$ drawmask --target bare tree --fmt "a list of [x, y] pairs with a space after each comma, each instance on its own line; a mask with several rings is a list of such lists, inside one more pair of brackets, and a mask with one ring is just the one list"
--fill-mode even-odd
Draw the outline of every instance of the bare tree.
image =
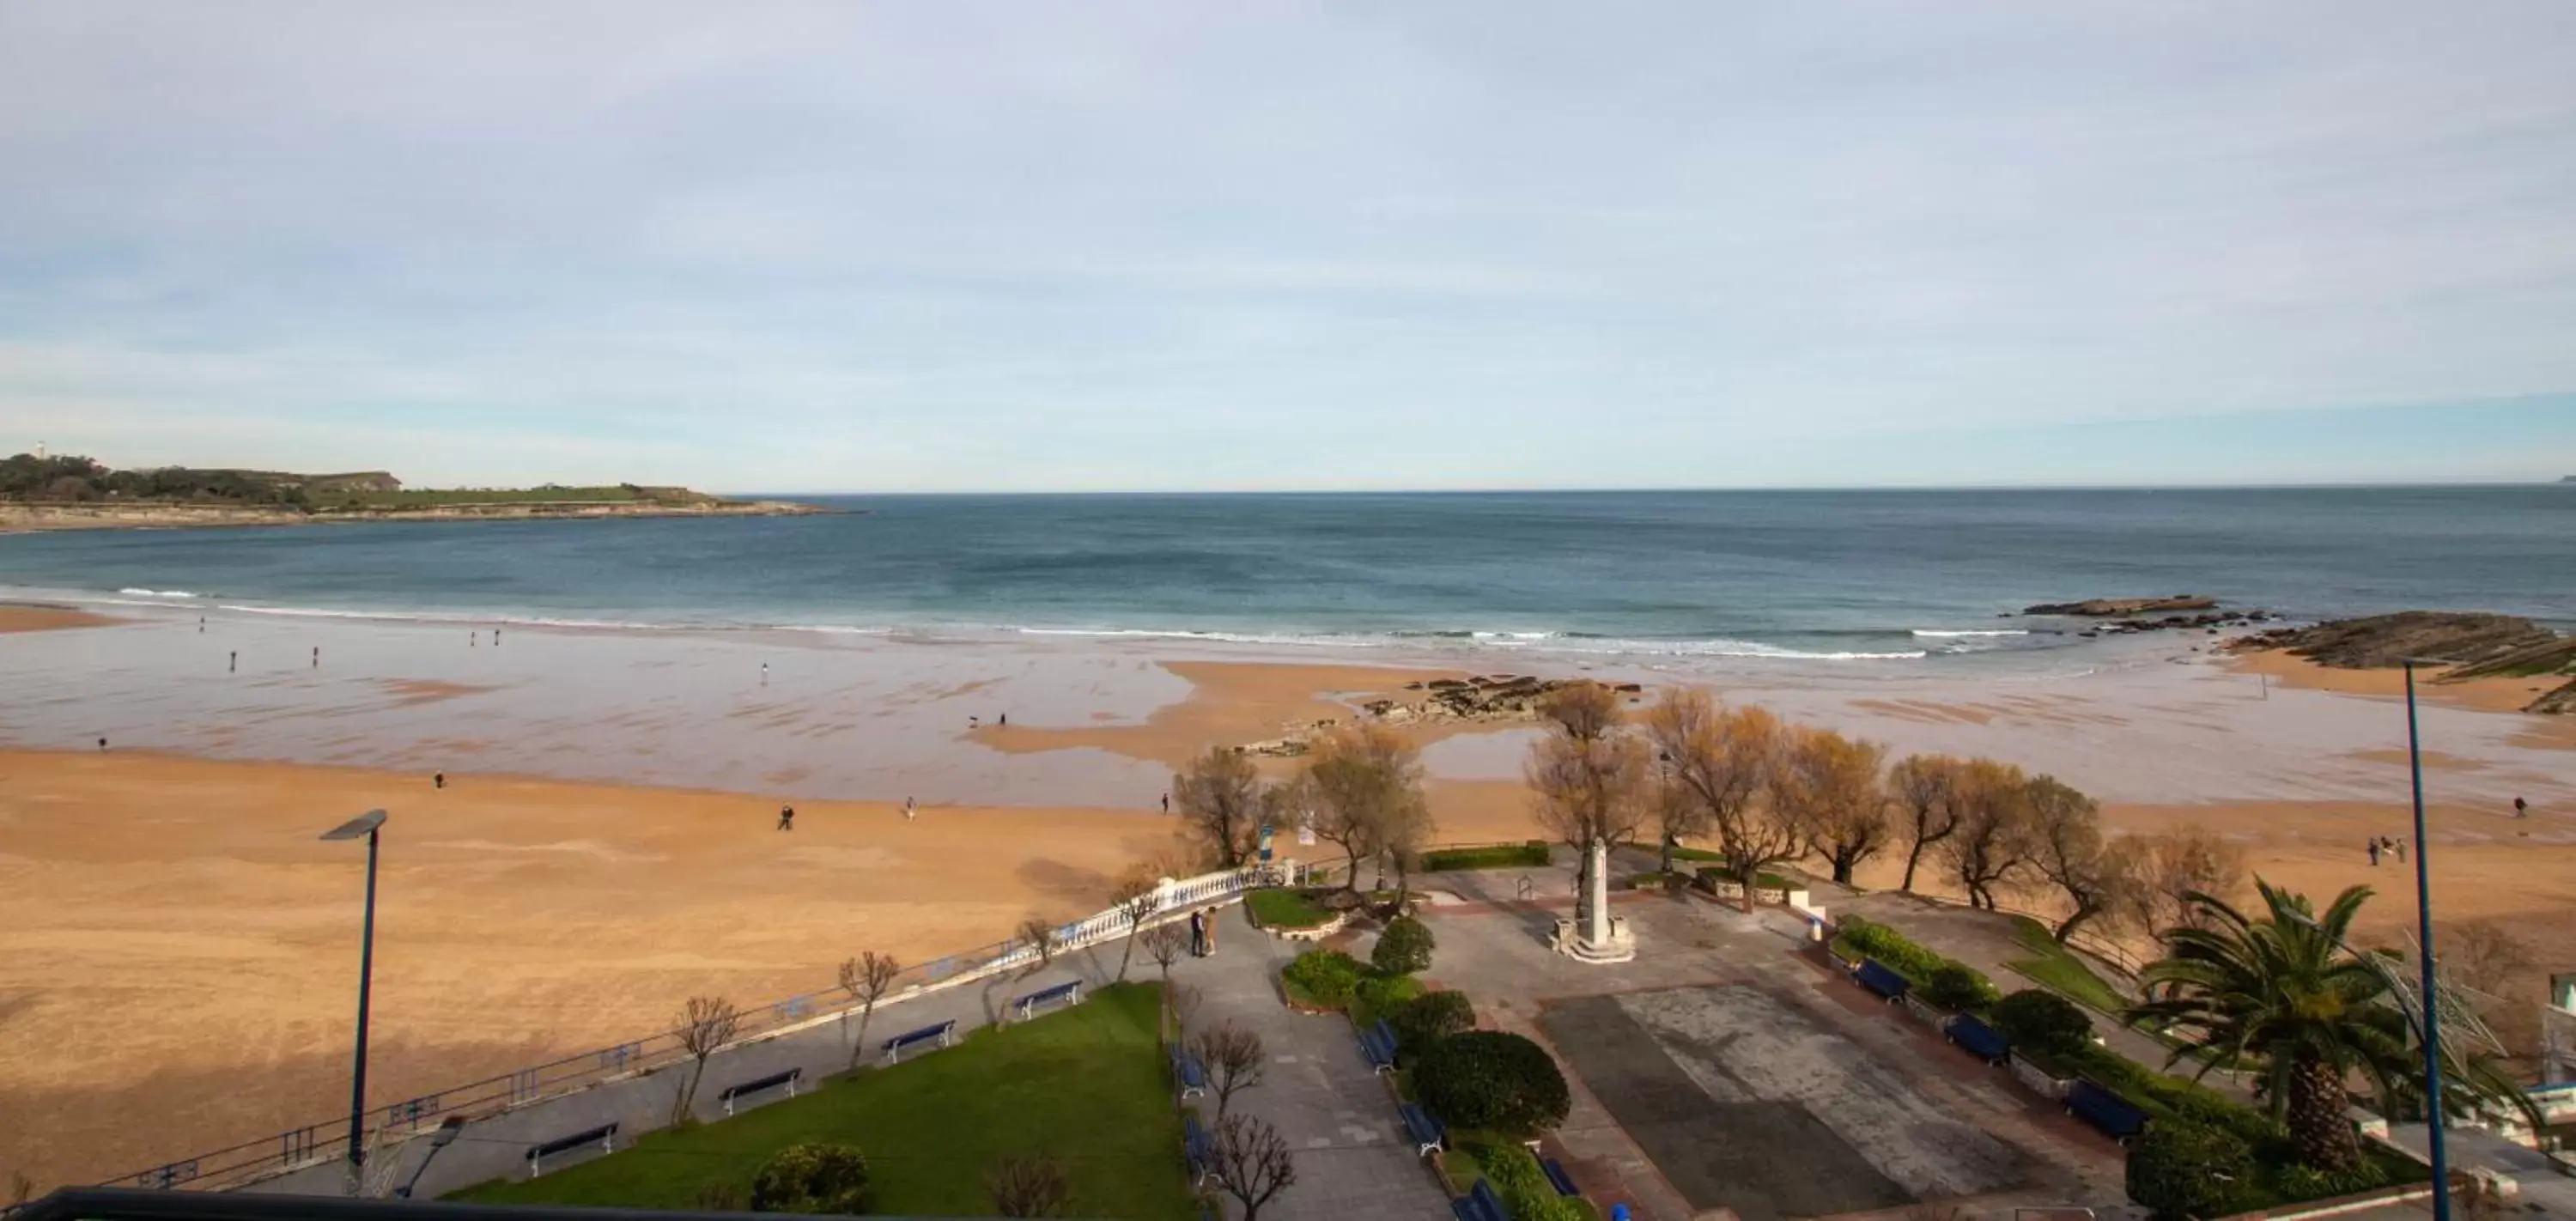
[[1360, 859], [1400, 845], [1396, 841], [1410, 835], [1417, 850], [1421, 836], [1412, 829], [1419, 823], [1427, 831], [1427, 811], [1421, 787], [1423, 773], [1418, 750], [1399, 732], [1382, 724], [1367, 722], [1326, 732], [1313, 741], [1304, 775], [1317, 803], [1316, 834], [1344, 849], [1351, 871], [1345, 887], [1356, 891]]
[[1204, 996], [1202, 990], [1193, 985], [1183, 984], [1168, 988], [1166, 992], [1166, 1003], [1172, 1015], [1176, 1042], [1182, 1040], [1203, 1004]]
[[1296, 1170], [1288, 1144], [1270, 1124], [1243, 1114], [1220, 1118], [1212, 1135], [1214, 1169], [1219, 1183], [1242, 1207], [1241, 1221], [1256, 1221], [1259, 1210], [1296, 1181]]
[[1188, 1040], [1189, 1050], [1209, 1072], [1210, 1084], [1217, 1096], [1217, 1113], [1220, 1119], [1226, 1114], [1233, 1094], [1241, 1089], [1259, 1085], [1265, 1077], [1266, 1055], [1261, 1040], [1255, 1032], [1230, 1019], [1198, 1032]]
[[672, 1119], [675, 1125], [688, 1122], [707, 1061], [714, 1051], [732, 1042], [739, 1028], [742, 1014], [729, 999], [713, 996], [696, 996], [686, 1002], [677, 1034], [682, 1047], [692, 1058], [691, 1069], [683, 1087], [676, 1096]]
[[902, 970], [895, 957], [871, 950], [841, 962], [838, 971], [839, 986], [861, 1004], [861, 1015], [857, 1037], [851, 1048], [851, 1067], [856, 1068], [862, 1058], [873, 1010]]
[[1652, 793], [1647, 743], [1621, 731], [1622, 713], [1615, 691], [1588, 681], [1556, 689], [1541, 704], [1552, 731], [1533, 745], [1523, 769], [1539, 823], [1582, 855], [1579, 907], [1591, 903], [1593, 846], [1611, 849], [1632, 841], [1643, 825]]
[[1024, 919], [1017, 930], [1019, 940], [1034, 950], [1035, 956], [1019, 973], [1018, 978], [1025, 979], [1041, 973], [1051, 965], [1055, 955], [1062, 947], [1057, 926], [1044, 917], [1032, 915]]
[[1264, 808], [1264, 787], [1251, 757], [1226, 746], [1212, 746], [1173, 776], [1171, 791], [1173, 806], [1182, 816], [1184, 833], [1213, 853], [1220, 869], [1240, 867], [1252, 853]]
[[2190, 894], [2201, 893], [2231, 901], [2245, 888], [2247, 869], [2244, 849], [2207, 827], [2189, 824], [2145, 836], [2133, 837], [2124, 843], [2122, 852], [2134, 862], [2139, 901], [2129, 914], [2138, 930], [2154, 937], [2177, 927], [2202, 927], [2209, 918], [2209, 907], [2189, 901]]
[[2445, 934], [2438, 968], [2451, 979], [2471, 989], [2494, 996], [2504, 995], [2533, 971], [2537, 965], [2530, 946], [2490, 919], [2477, 919], [2457, 925]]
[[1973, 907], [1996, 908], [1993, 889], [2022, 872], [2029, 853], [2028, 781], [2018, 768], [1984, 759], [1974, 759], [1962, 769], [1953, 788], [1959, 820], [1952, 834], [1939, 845], [1942, 854]]
[[1950, 756], [1917, 754], [1906, 757], [1890, 769], [1889, 782], [1892, 798], [1904, 815], [1898, 829], [1907, 846], [1906, 866], [1899, 890], [1911, 893], [1924, 852], [1951, 836], [1959, 823], [1954, 790], [1963, 762]]
[[1668, 800], [1695, 802], [1719, 841], [1724, 873], [1741, 886], [1743, 910], [1752, 911], [1756, 881], [1765, 869], [1796, 857], [1800, 842], [1795, 830], [1763, 800], [1772, 776], [1783, 730], [1776, 718], [1760, 708], [1722, 709], [1704, 690], [1675, 688], [1666, 691], [1645, 717], [1646, 730], [1662, 759]]
[[1876, 743], [1850, 739], [1825, 728], [1792, 730], [1782, 753], [1773, 795], [1782, 815], [1803, 842], [1807, 851], [1828, 860], [1834, 882], [1849, 885], [1857, 866], [1883, 849], [1892, 835], [1887, 813], [1888, 797], [1880, 775], [1886, 748]]
[[1129, 967], [1145, 922], [1158, 910], [1160, 903], [1159, 888], [1152, 882], [1135, 878], [1120, 886], [1114, 897], [1114, 905], [1129, 931], [1123, 950], [1117, 980], [1123, 983], [1127, 978]]
[[1005, 1156], [985, 1175], [985, 1186], [999, 1217], [1034, 1218], [1061, 1216], [1071, 1196], [1070, 1178], [1063, 1163], [1050, 1155]]
[[1137, 935], [1149, 959], [1155, 963], [1166, 988], [1170, 983], [1170, 970], [1187, 948], [1187, 935], [1183, 925], [1175, 921], [1166, 921], [1147, 928]]
[[2127, 866], [2128, 856], [2106, 850], [2097, 804], [2091, 798], [2045, 774], [2028, 781], [2023, 796], [2030, 821], [2027, 830], [2030, 863], [2044, 879], [2066, 897], [2071, 910], [2053, 929], [2054, 940], [2063, 945], [2080, 925], [2099, 916], [2116, 920], [2138, 903], [2135, 872]]

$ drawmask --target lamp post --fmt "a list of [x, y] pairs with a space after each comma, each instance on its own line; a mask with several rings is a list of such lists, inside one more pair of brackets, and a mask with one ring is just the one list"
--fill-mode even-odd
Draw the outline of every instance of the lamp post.
[[2416, 694], [2415, 666], [2430, 659], [2402, 658], [2405, 676], [2408, 742], [2413, 813], [2414, 858], [2418, 896], [2422, 1018], [2420, 1031], [2424, 1057], [2429, 1159], [2434, 1185], [2435, 1221], [2450, 1221], [2450, 1190], [2445, 1142], [2435, 946], [2429, 884], [2428, 846]]
[[367, 868], [350, 1117], [346, 1155], [354, 1188], [360, 1183], [365, 1154], [363, 1135], [370, 988], [379, 832], [388, 815], [381, 809], [369, 811], [323, 834], [324, 841], [344, 841], [363, 837], [367, 844]]

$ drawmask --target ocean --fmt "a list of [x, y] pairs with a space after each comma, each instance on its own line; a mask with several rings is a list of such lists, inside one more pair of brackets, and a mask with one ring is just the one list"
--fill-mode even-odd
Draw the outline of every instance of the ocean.
[[311, 614], [686, 627], [781, 627], [936, 638], [1171, 638], [1351, 649], [1394, 645], [1515, 653], [1940, 664], [1946, 659], [2083, 648], [2075, 624], [2013, 615], [2031, 602], [2190, 592], [2309, 619], [2417, 608], [2497, 610], [2576, 628], [2576, 486], [2269, 489], [806, 497], [851, 512], [819, 517], [343, 525], [302, 528], [68, 532], [0, 537], [0, 596], [206, 608], [244, 614]]

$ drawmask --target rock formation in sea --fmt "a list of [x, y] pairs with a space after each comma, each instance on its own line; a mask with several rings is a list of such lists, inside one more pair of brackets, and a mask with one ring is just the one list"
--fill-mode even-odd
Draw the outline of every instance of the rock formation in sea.
[[[2284, 649], [2328, 667], [2351, 669], [2394, 668], [2409, 658], [2442, 663], [2447, 666], [2434, 681], [2445, 682], [2492, 677], [2576, 676], [2576, 637], [2565, 636], [2520, 617], [2477, 612], [2410, 611], [2251, 634], [2230, 644], [2237, 650]], [[2526, 712], [2576, 713], [2576, 679], [2534, 700]]]

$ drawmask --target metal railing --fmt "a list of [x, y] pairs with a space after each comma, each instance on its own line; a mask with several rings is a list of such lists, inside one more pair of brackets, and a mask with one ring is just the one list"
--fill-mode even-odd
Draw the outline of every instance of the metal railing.
[[[446, 1088], [368, 1110], [362, 1126], [373, 1136], [408, 1135], [434, 1129], [449, 1115], [483, 1117], [620, 1078], [644, 1074], [689, 1059], [678, 1031], [665, 1031]], [[103, 1180], [100, 1186], [222, 1191], [347, 1157], [346, 1119], [334, 1118]], [[1041, 955], [1036, 944], [1016, 937], [902, 969], [879, 1004], [880, 1008], [1022, 966]], [[836, 985], [744, 1010], [732, 1045], [759, 1042], [858, 1010], [860, 1001]], [[1177, 881], [1156, 891], [1158, 902], [1142, 923], [1191, 907], [1232, 900], [1263, 879], [1264, 869], [1247, 866]], [[1079, 949], [1124, 935], [1136, 922], [1124, 909], [1112, 908], [1053, 930], [1054, 949]]]

